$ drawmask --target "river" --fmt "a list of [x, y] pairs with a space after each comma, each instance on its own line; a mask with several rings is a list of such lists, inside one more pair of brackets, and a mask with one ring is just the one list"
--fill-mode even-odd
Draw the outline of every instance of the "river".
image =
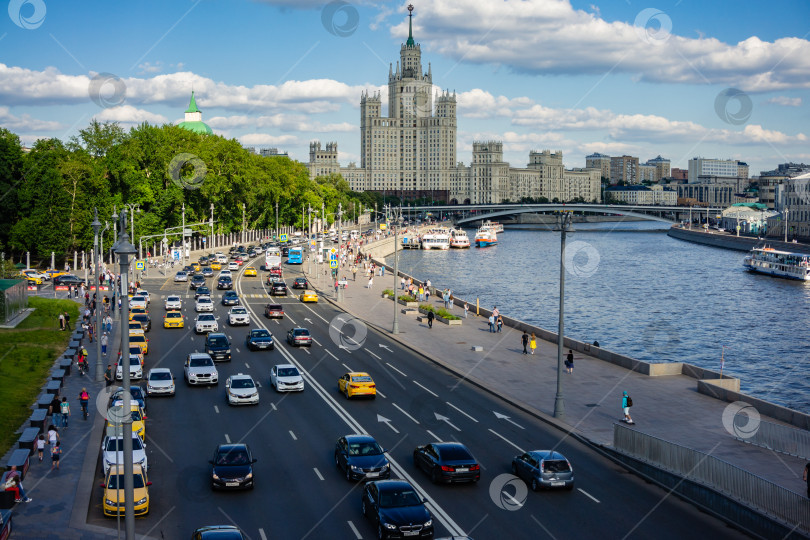
[[[810, 340], [806, 333], [810, 319], [810, 284], [748, 273], [741, 266], [744, 253], [683, 242], [666, 236], [667, 225], [653, 222], [575, 224], [575, 232], [567, 235], [565, 319], [565, 335], [586, 342], [598, 341], [603, 348], [649, 362], [680, 361], [719, 371], [724, 345], [724, 373], [741, 378], [742, 392], [810, 414]], [[436, 251], [400, 250], [399, 270], [423, 280], [429, 278], [434, 286], [451, 288], [455, 295], [469, 301], [472, 311], [477, 297], [483, 308], [497, 306], [503, 314], [557, 332], [559, 308], [560, 233], [546, 230], [510, 229], [498, 235], [499, 245], [482, 249]], [[472, 240], [475, 231], [467, 231]]]

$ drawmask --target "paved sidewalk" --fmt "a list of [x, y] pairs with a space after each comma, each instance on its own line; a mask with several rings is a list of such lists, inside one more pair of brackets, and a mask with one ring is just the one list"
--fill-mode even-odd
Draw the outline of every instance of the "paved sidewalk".
[[[371, 326], [379, 328], [402, 343], [502, 397], [598, 444], [612, 445], [613, 427], [623, 416], [621, 409], [622, 391], [627, 390], [633, 398], [632, 416], [637, 430], [684, 446], [708, 453], [802, 495], [806, 494], [806, 484], [801, 480], [805, 461], [738, 441], [724, 429], [722, 415], [728, 403], [697, 393], [697, 379], [681, 376], [649, 377], [579, 353], [575, 354], [574, 374], [563, 374], [563, 392], [565, 403], [565, 418], [562, 423], [553, 418], [557, 375], [557, 345], [538, 339], [535, 355], [523, 355], [522, 333], [504, 325], [502, 333], [489, 333], [487, 318], [474, 316], [475, 305], [471, 305], [470, 315], [461, 326], [449, 326], [434, 320], [432, 330], [413, 315], [399, 314], [399, 335], [390, 335], [394, 314], [394, 302], [382, 297], [382, 290], [394, 287], [394, 276], [386, 271], [385, 277], [375, 276], [371, 291], [367, 287], [368, 281], [358, 272], [357, 282], [350, 280], [339, 306]], [[334, 288], [325, 286], [320, 295], [334, 303]], [[440, 298], [433, 296], [430, 301], [437, 308], [444, 306]], [[456, 306], [450, 311], [463, 318], [463, 310]], [[472, 351], [473, 346], [483, 346], [483, 352]], [[313, 283], [317, 288], [319, 279], [313, 278]], [[396, 289], [398, 295], [402, 293], [397, 282]]]

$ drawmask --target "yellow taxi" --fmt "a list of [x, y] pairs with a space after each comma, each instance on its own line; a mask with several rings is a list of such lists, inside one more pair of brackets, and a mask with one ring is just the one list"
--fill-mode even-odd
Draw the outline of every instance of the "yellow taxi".
[[129, 332], [130, 336], [135, 335], [144, 335], [145, 333], [143, 327], [140, 322], [132, 320], [129, 323]]
[[198, 263], [192, 263], [191, 266], [195, 272], [201, 272], [202, 268], [200, 264]]
[[244, 276], [250, 276], [255, 277], [258, 275], [256, 269], [253, 267], [249, 267], [244, 270]]
[[164, 328], [184, 328], [184, 317], [180, 311], [168, 311], [164, 316]]
[[144, 355], [148, 354], [148, 338], [146, 338], [144, 334], [134, 334], [130, 333], [129, 337], [129, 341], [131, 345], [136, 345], [140, 347]]
[[[103, 512], [105, 516], [113, 517], [125, 515], [124, 465], [120, 464], [111, 466], [101, 485], [104, 489], [103, 498]], [[141, 464], [133, 464], [133, 482], [134, 486], [133, 497], [134, 501], [133, 512], [135, 516], [142, 516], [148, 514], [150, 501], [148, 486], [152, 485], [148, 480], [147, 475]]]
[[211, 262], [210, 266], [212, 270], [221, 270], [222, 268], [222, 267], [221, 263], [217, 262]]
[[43, 280], [35, 275], [30, 271], [24, 271], [26, 270], [20, 272], [20, 277], [26, 279], [30, 284], [34, 284], [39, 285], [43, 284]]
[[373, 380], [367, 372], [348, 372], [341, 377], [338, 382], [339, 391], [344, 394], [347, 399], [356, 396], [367, 396], [376, 397], [376, 386]]
[[52, 279], [59, 276], [68, 274], [68, 272], [61, 270], [49, 269], [44, 272], [44, 273], [51, 277]]
[[318, 296], [316, 292], [312, 290], [305, 290], [300, 296], [300, 302], [313, 302], [318, 303]]
[[[145, 440], [145, 421], [147, 418], [143, 410], [138, 403], [132, 402], [131, 404], [132, 432], [136, 433], [142, 440]], [[109, 408], [107, 414], [107, 428], [108, 434], [111, 430], [108, 428], [120, 427], [122, 420], [119, 418], [122, 413], [123, 407], [119, 405], [120, 406], [114, 406]]]
[[148, 314], [147, 310], [146, 310], [142, 308], [132, 308], [129, 314], [129, 318], [130, 322], [132, 320], [134, 315], [139, 314]]

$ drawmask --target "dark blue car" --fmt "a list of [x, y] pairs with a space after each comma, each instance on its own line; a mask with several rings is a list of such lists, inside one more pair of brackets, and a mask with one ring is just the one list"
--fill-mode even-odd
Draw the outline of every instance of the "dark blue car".
[[249, 350], [274, 350], [274, 340], [272, 335], [267, 329], [252, 329], [246, 339], [246, 345]]

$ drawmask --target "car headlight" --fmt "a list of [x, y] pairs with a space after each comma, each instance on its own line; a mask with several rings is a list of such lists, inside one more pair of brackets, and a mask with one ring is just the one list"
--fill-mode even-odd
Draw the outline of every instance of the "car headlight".
[[388, 470], [390, 465], [387, 463], [381, 467], [381, 471], [385, 471]]
[[423, 526], [425, 527], [429, 527], [432, 526], [432, 519], [430, 519], [426, 521]]
[[253, 475], [252, 471], [245, 476], [245, 480], [249, 480], [252, 479]]
[[218, 475], [216, 473], [212, 473], [212, 479], [214, 480], [218, 480], [220, 479]]
[[354, 465], [350, 465], [351, 470], [357, 472], [358, 472], [362, 469], [359, 467]]
[[229, 349], [227, 349], [223, 352], [226, 354], [230, 354], [231, 352], [231, 350]]
[[135, 505], [141, 505], [146, 504], [147, 500], [147, 497], [144, 497], [136, 502]]
[[396, 530], [397, 528], [397, 526], [393, 524], [387, 523], [385, 523], [383, 524], [386, 529], [392, 530]]
[[105, 499], [105, 504], [109, 506], [116, 506], [117, 504], [117, 503], [109, 499]]

